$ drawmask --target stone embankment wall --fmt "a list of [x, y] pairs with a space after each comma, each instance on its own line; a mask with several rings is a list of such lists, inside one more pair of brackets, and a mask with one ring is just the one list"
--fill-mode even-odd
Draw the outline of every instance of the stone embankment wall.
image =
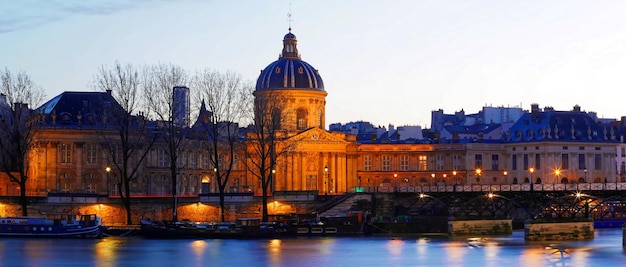
[[[36, 203], [28, 205], [28, 216], [37, 216], [48, 213], [81, 214], [96, 214], [102, 218], [104, 225], [126, 225], [126, 211], [121, 203]], [[139, 224], [141, 219], [160, 220], [171, 220], [173, 215], [172, 210], [173, 204], [171, 200], [133, 200], [131, 207], [131, 224]], [[219, 203], [208, 204], [199, 202], [183, 203], [178, 204], [178, 220], [202, 221], [206, 222], [215, 221], [221, 221]], [[234, 221], [238, 218], [262, 218], [261, 202], [232, 203], [226, 204], [224, 212], [226, 221]], [[268, 214], [275, 215], [293, 214], [297, 211], [304, 211], [310, 207], [310, 203], [269, 202], [268, 207]], [[18, 203], [1, 201], [0, 206], [0, 216], [22, 216], [21, 207]]]

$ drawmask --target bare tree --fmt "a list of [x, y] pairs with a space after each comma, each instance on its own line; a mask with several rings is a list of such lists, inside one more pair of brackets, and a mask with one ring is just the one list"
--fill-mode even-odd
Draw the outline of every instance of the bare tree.
[[231, 72], [222, 73], [215, 71], [205, 70], [195, 75], [192, 84], [197, 93], [196, 98], [206, 110], [201, 110], [201, 125], [194, 125], [202, 132], [201, 136], [209, 154], [209, 161], [214, 168], [216, 181], [220, 198], [221, 221], [225, 220], [224, 210], [225, 206], [224, 193], [237, 158], [243, 156], [237, 152], [242, 151], [243, 147], [239, 134], [239, 123], [246, 119], [246, 109], [252, 100], [252, 84], [244, 82], [239, 74]]
[[26, 193], [29, 170], [28, 154], [34, 147], [34, 136], [37, 130], [37, 126], [41, 120], [41, 116], [29, 107], [37, 107], [43, 100], [45, 96], [43, 89], [36, 85], [32, 80], [29, 75], [24, 72], [19, 72], [13, 75], [6, 67], [4, 72], [0, 73], [0, 97], [0, 136], [0, 170], [8, 175], [10, 181], [17, 184], [20, 189], [20, 202], [23, 216], [28, 216], [27, 206], [28, 202]]
[[272, 184], [274, 182], [277, 163], [280, 156], [290, 151], [292, 145], [289, 141], [289, 137], [288, 132], [283, 130], [282, 125], [286, 122], [281, 113], [285, 109], [287, 99], [279, 93], [271, 91], [255, 92], [254, 111], [254, 124], [250, 126], [247, 136], [247, 146], [246, 151], [248, 160], [247, 166], [251, 173], [260, 181], [262, 193], [262, 220], [267, 222], [269, 218], [267, 205], [269, 193], [273, 191]]
[[108, 156], [107, 172], [111, 171], [112, 166], [119, 178], [117, 185], [118, 192], [125, 208], [127, 217], [127, 224], [132, 224], [131, 211], [131, 193], [130, 184], [137, 179], [143, 163], [156, 139], [156, 135], [150, 134], [148, 126], [149, 121], [145, 118], [145, 114], [139, 112], [140, 102], [140, 74], [136, 67], [129, 64], [123, 65], [117, 62], [111, 67], [101, 66], [93, 81], [93, 87], [103, 91], [109, 92], [122, 109], [107, 110], [110, 117], [109, 123], [103, 125], [105, 131], [101, 131], [102, 145]]
[[[189, 95], [188, 88], [184, 87], [187, 82], [187, 73], [181, 68], [177, 66], [169, 64], [160, 64], [146, 68], [143, 79], [143, 91], [148, 110], [152, 111], [154, 117], [157, 121], [159, 137], [159, 141], [155, 145], [163, 149], [169, 160], [169, 167], [171, 179], [171, 190], [173, 198], [172, 209], [172, 220], [177, 222], [178, 218], [177, 212], [178, 200], [178, 160], [185, 147], [189, 128], [189, 106], [188, 99]], [[185, 94], [185, 88], [188, 90]]]

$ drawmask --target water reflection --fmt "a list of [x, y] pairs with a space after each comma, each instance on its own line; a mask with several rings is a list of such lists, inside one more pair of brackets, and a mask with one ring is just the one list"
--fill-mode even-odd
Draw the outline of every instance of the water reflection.
[[484, 237], [451, 239], [446, 237], [421, 238], [417, 237], [388, 237], [384, 236], [364, 237], [323, 238], [306, 237], [260, 240], [149, 240], [136, 237], [108, 237], [103, 239], [85, 240], [0, 239], [0, 266], [97, 266], [101, 267], [120, 266], [260, 266], [282, 267], [303, 266], [439, 266], [593, 266], [610, 265], [621, 266], [625, 258], [621, 229], [598, 230], [594, 240], [582, 242], [536, 243], [523, 242], [523, 233], [516, 233], [507, 237]]

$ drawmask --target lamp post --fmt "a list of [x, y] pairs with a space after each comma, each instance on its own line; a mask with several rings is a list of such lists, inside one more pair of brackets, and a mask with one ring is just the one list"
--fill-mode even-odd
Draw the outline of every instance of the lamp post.
[[529, 193], [530, 191], [530, 197], [531, 201], [530, 205], [531, 219], [534, 219], [534, 191], [533, 178], [533, 174], [535, 169], [532, 167], [529, 168], [530, 178], [530, 188]]
[[452, 171], [452, 179], [454, 179], [454, 186], [456, 189], [456, 184], [457, 184], [460, 182], [456, 180], [456, 170], [454, 171]]
[[453, 182], [454, 184], [453, 191], [456, 192], [456, 186], [458, 182], [456, 177], [457, 173], [457, 171], [455, 170], [452, 172], [453, 176]]
[[[217, 176], [217, 169], [218, 168], [214, 167], [214, 180], [217, 181], [218, 181]], [[209, 192], [212, 192], [213, 191], [210, 182], [209, 185]]]
[[560, 178], [560, 171], [559, 169], [555, 169], [554, 172], [555, 178], [556, 176], [556, 180], [555, 184], [560, 183], [561, 183]]
[[588, 171], [586, 167], [584, 170], [585, 177], [585, 181], [583, 182], [587, 183], [588, 182], [587, 179], [588, 181], [587, 174]]
[[[108, 187], [110, 191], [110, 176], [111, 168], [110, 166], [106, 166], [105, 169], [107, 177], [107, 189]], [[109, 193], [110, 195], [110, 192]]]
[[480, 179], [482, 172], [483, 171], [479, 168], [478, 167], [475, 171], [476, 175], [476, 181], [479, 185], [480, 183]]
[[397, 186], [397, 180], [398, 174], [396, 173], [393, 174], [394, 186], [394, 192], [398, 191], [397, 190], [396, 188]]
[[508, 175], [508, 171], [504, 170], [503, 172], [504, 180], [505, 184], [508, 184], [508, 178], [507, 180]]
[[328, 167], [326, 164], [324, 167], [324, 195], [327, 195], [327, 183], [328, 171]]
[[433, 185], [436, 185], [435, 178], [436, 174], [435, 176], [435, 173], [432, 173], [431, 176], [432, 179], [431, 180]]

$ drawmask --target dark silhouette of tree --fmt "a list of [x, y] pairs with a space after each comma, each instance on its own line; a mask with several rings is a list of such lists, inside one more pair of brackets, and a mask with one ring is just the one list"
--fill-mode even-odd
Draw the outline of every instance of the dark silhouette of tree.
[[201, 137], [208, 151], [209, 161], [214, 168], [215, 179], [219, 193], [221, 222], [225, 220], [225, 203], [224, 196], [226, 187], [236, 162], [243, 160], [245, 154], [239, 153], [244, 149], [239, 133], [239, 122], [247, 118], [247, 110], [252, 100], [252, 84], [243, 82], [240, 75], [230, 72], [222, 73], [215, 71], [206, 70], [195, 74], [192, 84], [194, 89], [197, 93], [196, 98], [198, 102], [202, 102], [200, 113], [200, 120], [193, 127], [202, 132]]
[[178, 202], [178, 171], [181, 166], [177, 166], [179, 157], [186, 147], [187, 141], [187, 135], [189, 128], [189, 94], [182, 93], [186, 87], [183, 86], [187, 83], [187, 73], [181, 68], [177, 66], [169, 64], [160, 64], [146, 68], [143, 80], [143, 92], [148, 109], [157, 121], [156, 128], [159, 137], [156, 141], [155, 146], [163, 149], [169, 160], [169, 168], [171, 179], [171, 191], [173, 199], [172, 206], [172, 220], [177, 222], [178, 218], [177, 210]]
[[145, 159], [156, 140], [157, 135], [149, 131], [149, 121], [145, 118], [145, 114], [139, 112], [140, 102], [140, 80], [141, 76], [138, 69], [129, 64], [123, 65], [117, 62], [111, 67], [102, 66], [94, 77], [93, 87], [103, 91], [109, 92], [122, 108], [108, 110], [109, 123], [103, 125], [105, 131], [101, 131], [102, 145], [108, 155], [107, 176], [112, 175], [108, 172], [114, 171], [114, 177], [118, 177], [117, 189], [126, 211], [126, 217], [127, 224], [132, 224], [131, 211], [131, 182], [135, 181], [140, 174]]
[[269, 218], [267, 205], [269, 193], [273, 192], [272, 183], [274, 183], [276, 168], [279, 157], [289, 151], [292, 145], [289, 141], [288, 131], [281, 129], [286, 120], [281, 116], [281, 112], [285, 107], [288, 100], [278, 92], [267, 91], [262, 93], [254, 92], [255, 98], [253, 109], [254, 113], [254, 123], [248, 128], [246, 144], [247, 162], [247, 166], [253, 176], [257, 178], [261, 184], [262, 196], [262, 220], [267, 222]]
[[42, 116], [29, 107], [36, 107], [41, 103], [45, 96], [43, 90], [33, 82], [29, 75], [24, 72], [12, 73], [6, 68], [0, 75], [0, 171], [4, 172], [9, 178], [11, 182], [15, 183], [19, 186], [20, 194], [20, 202], [23, 216], [28, 216], [28, 211], [27, 186], [29, 170], [28, 154], [34, 152], [35, 146], [35, 137], [38, 126], [42, 120]]

